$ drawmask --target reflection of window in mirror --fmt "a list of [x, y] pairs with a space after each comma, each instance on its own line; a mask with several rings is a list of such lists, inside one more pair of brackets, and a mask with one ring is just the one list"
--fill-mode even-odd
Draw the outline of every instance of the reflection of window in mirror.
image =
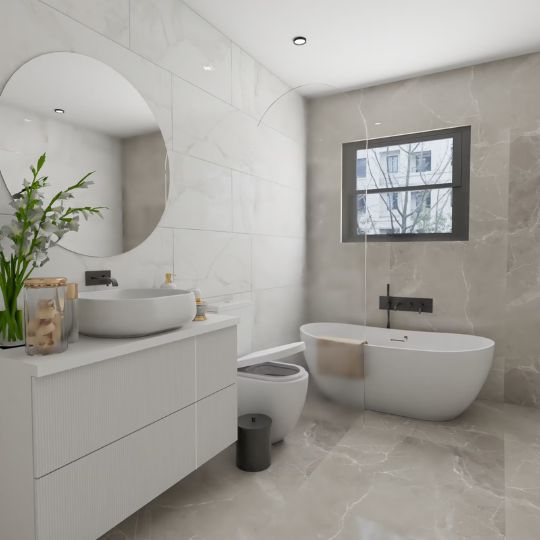
[[0, 172], [11, 194], [20, 191], [29, 166], [44, 152], [48, 153], [45, 173], [50, 179], [49, 196], [92, 170], [95, 185], [77, 194], [77, 205], [107, 206], [102, 220], [82, 221], [78, 235], [67, 235], [61, 242], [62, 246], [85, 255], [108, 256], [128, 251], [145, 240], [157, 225], [164, 211], [168, 190], [166, 147], [157, 122], [147, 103], [131, 83], [110, 67], [92, 58], [72, 53], [51, 53], [34, 58], [19, 68], [6, 85], [0, 97]]

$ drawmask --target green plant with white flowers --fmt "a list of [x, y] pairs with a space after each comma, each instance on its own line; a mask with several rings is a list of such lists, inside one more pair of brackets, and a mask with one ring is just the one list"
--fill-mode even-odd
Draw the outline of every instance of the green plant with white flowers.
[[49, 186], [47, 176], [39, 176], [46, 159], [46, 154], [42, 154], [35, 166], [31, 166], [32, 179], [23, 181], [23, 189], [14, 195], [10, 205], [15, 210], [10, 224], [0, 228], [0, 288], [4, 303], [4, 310], [0, 312], [0, 336], [4, 342], [15, 342], [24, 340], [22, 312], [18, 309], [17, 300], [26, 280], [36, 268], [43, 266], [49, 260], [48, 253], [49, 249], [57, 244], [69, 232], [79, 230], [80, 215], [87, 219], [95, 214], [101, 217], [101, 211], [106, 207], [72, 207], [69, 203], [78, 189], [85, 189], [95, 183], [88, 178], [94, 173], [88, 173], [76, 183], [57, 193], [46, 204], [43, 189]]

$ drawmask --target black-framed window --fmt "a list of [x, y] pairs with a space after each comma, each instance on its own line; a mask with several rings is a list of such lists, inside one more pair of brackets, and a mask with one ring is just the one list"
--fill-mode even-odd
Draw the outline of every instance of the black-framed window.
[[354, 242], [368, 240], [375, 241], [468, 240], [469, 218], [470, 134], [471, 127], [467, 126], [343, 144], [342, 211], [342, 242]]

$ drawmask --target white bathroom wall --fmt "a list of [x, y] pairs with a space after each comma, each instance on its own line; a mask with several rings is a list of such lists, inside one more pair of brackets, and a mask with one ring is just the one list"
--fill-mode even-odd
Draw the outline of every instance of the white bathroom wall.
[[[158, 228], [144, 243], [126, 254], [108, 258], [91, 258], [56, 249], [49, 264], [36, 274], [65, 275], [80, 283], [86, 269], [110, 269], [122, 287], [156, 287], [163, 281], [164, 272], [174, 270], [181, 287], [200, 287], [206, 297], [238, 296], [254, 299], [254, 348], [296, 339], [302, 319], [305, 221], [304, 214], [305, 173], [304, 108], [302, 98], [291, 93], [277, 103], [260, 121], [267, 107], [288, 87], [179, 0], [111, 0], [88, 3], [69, 0], [19, 0], [0, 2], [0, 19], [4, 23], [0, 38], [0, 88], [22, 63], [37, 55], [53, 51], [73, 51], [102, 60], [127, 78], [143, 95], [156, 116], [170, 154], [171, 186], [168, 206]], [[6, 214], [7, 193], [0, 193], [0, 211]]]

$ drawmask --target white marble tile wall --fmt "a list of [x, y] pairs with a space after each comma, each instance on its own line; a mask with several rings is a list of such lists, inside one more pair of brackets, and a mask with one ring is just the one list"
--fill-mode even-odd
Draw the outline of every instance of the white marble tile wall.
[[[110, 269], [123, 287], [156, 287], [162, 282], [165, 271], [175, 271], [180, 287], [200, 287], [208, 299], [237, 296], [253, 299], [253, 348], [297, 339], [303, 312], [305, 153], [304, 102], [295, 92], [271, 104], [289, 90], [282, 82], [179, 0], [118, 0], [87, 3], [73, 0], [21, 0], [0, 3], [0, 19], [6, 23], [0, 37], [0, 89], [19, 66], [36, 55], [63, 50], [86, 54], [103, 61], [125, 76], [142, 94], [158, 119], [168, 148], [171, 165], [171, 187], [168, 205], [158, 228], [143, 244], [123, 255], [107, 258], [90, 258], [61, 249], [53, 250], [51, 262], [36, 274], [64, 275], [81, 283], [85, 269]], [[6, 206], [8, 195], [0, 185], [0, 213], [10, 211]]]

